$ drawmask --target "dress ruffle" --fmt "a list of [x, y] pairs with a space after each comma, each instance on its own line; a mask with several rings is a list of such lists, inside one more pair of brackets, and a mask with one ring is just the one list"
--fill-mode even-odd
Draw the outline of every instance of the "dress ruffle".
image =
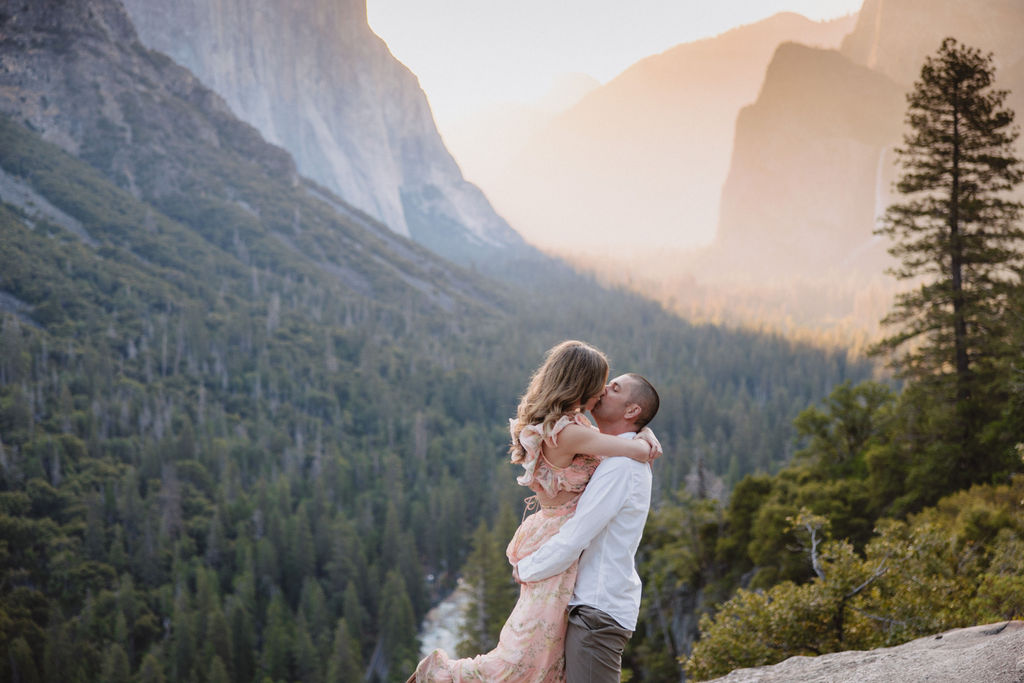
[[[549, 430], [544, 430], [542, 424], [530, 424], [523, 427], [518, 436], [519, 440], [525, 451], [525, 456], [519, 461], [525, 471], [517, 478], [517, 482], [521, 485], [535, 489], [539, 486], [544, 492], [550, 495], [555, 495], [557, 490], [554, 478], [537, 476], [537, 467], [542, 455], [541, 449], [545, 439], [550, 439], [553, 445], [557, 445], [557, 436], [568, 424], [579, 424], [578, 418], [563, 414]], [[514, 437], [517, 420], [513, 417], [510, 421], [510, 432]]]

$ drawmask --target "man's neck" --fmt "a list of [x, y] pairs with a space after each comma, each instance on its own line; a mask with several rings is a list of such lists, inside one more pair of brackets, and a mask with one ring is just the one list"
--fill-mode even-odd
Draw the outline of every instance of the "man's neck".
[[621, 420], [611, 423], [602, 423], [595, 420], [596, 425], [601, 433], [616, 436], [625, 433], [633, 433], [637, 431], [636, 427], [634, 424]]

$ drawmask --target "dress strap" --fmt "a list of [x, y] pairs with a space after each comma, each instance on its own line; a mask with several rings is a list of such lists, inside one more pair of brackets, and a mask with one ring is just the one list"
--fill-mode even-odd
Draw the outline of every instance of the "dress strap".
[[521, 524], [524, 520], [528, 513], [537, 510], [540, 506], [537, 494], [524, 498], [524, 511], [521, 520]]

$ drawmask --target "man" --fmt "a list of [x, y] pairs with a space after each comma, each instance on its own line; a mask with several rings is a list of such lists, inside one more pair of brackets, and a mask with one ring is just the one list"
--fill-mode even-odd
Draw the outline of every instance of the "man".
[[[649, 510], [651, 490], [651, 470], [649, 465], [624, 457], [605, 458], [597, 468], [580, 498], [574, 516], [536, 552], [518, 562], [514, 570], [518, 580], [525, 582], [539, 581], [564, 571], [579, 557], [579, 567], [574, 592], [569, 604], [569, 616], [565, 642], [566, 683], [598, 683], [620, 681], [622, 652], [636, 626], [641, 598], [641, 581], [635, 570], [634, 560]], [[659, 397], [652, 385], [640, 375], [629, 373], [612, 379], [591, 412], [601, 432], [631, 438], [653, 418], [659, 407]]]

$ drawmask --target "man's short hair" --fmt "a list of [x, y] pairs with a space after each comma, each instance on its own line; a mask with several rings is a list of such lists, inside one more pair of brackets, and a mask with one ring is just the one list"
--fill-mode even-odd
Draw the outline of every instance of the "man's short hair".
[[634, 421], [638, 430], [646, 426], [656, 415], [660, 406], [660, 398], [652, 384], [644, 377], [635, 373], [627, 373], [627, 376], [634, 380], [631, 389], [630, 401], [640, 406], [641, 412]]

